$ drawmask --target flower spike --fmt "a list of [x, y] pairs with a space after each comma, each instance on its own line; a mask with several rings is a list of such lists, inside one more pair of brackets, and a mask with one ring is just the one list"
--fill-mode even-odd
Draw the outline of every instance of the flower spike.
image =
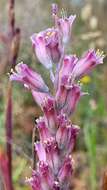
[[72, 153], [75, 146], [76, 141], [80, 128], [76, 125], [72, 124], [70, 116], [75, 110], [80, 100], [81, 96], [85, 95], [87, 93], [82, 92], [82, 87], [77, 80], [79, 80], [88, 73], [96, 66], [103, 63], [104, 56], [103, 52], [92, 50], [88, 50], [79, 60], [76, 55], [66, 55], [65, 50], [66, 46], [70, 39], [71, 34], [72, 26], [76, 17], [76, 15], [67, 16], [66, 12], [62, 8], [62, 18], [59, 18], [58, 13], [58, 7], [56, 4], [52, 4], [51, 12], [54, 22], [54, 27], [45, 30], [31, 36], [32, 44], [38, 59], [43, 66], [49, 71], [54, 90], [49, 89], [53, 92], [52, 96], [48, 88], [39, 74], [33, 71], [25, 64], [21, 63], [16, 66], [16, 72], [12, 71], [10, 78], [11, 80], [15, 80], [23, 84], [29, 89], [30, 89], [33, 97], [36, 102], [41, 108], [43, 115], [36, 120], [36, 126], [39, 133], [39, 141], [34, 143], [34, 149], [38, 157], [38, 160], [36, 166], [36, 171], [33, 169], [31, 178], [26, 181], [32, 186], [32, 190], [70, 190], [71, 177], [73, 173], [74, 166], [74, 162], [72, 158]]

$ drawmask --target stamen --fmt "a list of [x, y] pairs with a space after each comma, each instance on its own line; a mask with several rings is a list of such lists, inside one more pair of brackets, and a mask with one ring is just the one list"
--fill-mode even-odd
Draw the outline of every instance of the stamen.
[[104, 58], [105, 56], [104, 52], [99, 50], [99, 48], [96, 52], [96, 55], [101, 57]]
[[66, 9], [65, 11], [62, 7], [61, 13], [62, 19], [63, 19], [67, 18], [67, 14]]
[[10, 72], [7, 73], [8, 77], [9, 76], [15, 73], [12, 67], [10, 71]]
[[47, 38], [52, 37], [55, 35], [55, 32], [51, 31], [50, 31], [46, 33], [45, 39], [49, 39]]

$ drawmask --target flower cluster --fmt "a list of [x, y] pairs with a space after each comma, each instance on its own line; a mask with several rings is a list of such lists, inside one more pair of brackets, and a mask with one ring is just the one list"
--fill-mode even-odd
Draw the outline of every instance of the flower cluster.
[[98, 52], [95, 52], [95, 50], [88, 50], [80, 59], [75, 55], [65, 55], [65, 48], [70, 39], [72, 26], [76, 16], [72, 15], [68, 18], [63, 11], [63, 16], [61, 19], [58, 15], [58, 8], [56, 4], [52, 4], [52, 15], [54, 20], [55, 26], [47, 29], [37, 34], [33, 34], [31, 37], [32, 44], [38, 59], [43, 65], [50, 73], [50, 78], [53, 84], [54, 90], [54, 95], [52, 95], [49, 89], [39, 74], [33, 71], [26, 64], [20, 63], [16, 66], [16, 72], [14, 71], [11, 72], [10, 80], [14, 80], [21, 83], [30, 90], [34, 99], [41, 108], [43, 112], [43, 116], [37, 119], [35, 128], [36, 127], [39, 133], [40, 140], [34, 144], [35, 149], [35, 153], [38, 157], [38, 161], [36, 165], [36, 170], [32, 170], [32, 177], [26, 181], [31, 185], [33, 190], [69, 190], [70, 184], [70, 180], [72, 175], [73, 169], [73, 159], [71, 155], [72, 151], [74, 147], [79, 130], [79, 127], [71, 123], [69, 118], [74, 111], [83, 93], [81, 87], [78, 83], [79, 79], [88, 73], [97, 65], [103, 63], [103, 55]]

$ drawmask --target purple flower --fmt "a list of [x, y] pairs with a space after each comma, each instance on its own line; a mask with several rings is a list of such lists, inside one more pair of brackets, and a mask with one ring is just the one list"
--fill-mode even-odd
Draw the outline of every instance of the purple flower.
[[75, 65], [76, 65], [78, 58], [77, 59], [76, 55], [66, 55], [65, 57], [64, 55], [63, 63], [59, 73], [59, 80], [64, 76], [70, 76]]
[[65, 89], [64, 86], [66, 86], [70, 85], [71, 79], [71, 74], [74, 67], [78, 59], [75, 55], [68, 55], [64, 56], [64, 57], [61, 69], [60, 68], [58, 79], [58, 89], [56, 97], [58, 97], [59, 95], [60, 98], [65, 96], [66, 92], [64, 91], [67, 91], [63, 89]]
[[37, 126], [40, 136], [40, 141], [43, 143], [46, 139], [51, 137], [51, 135], [48, 128], [47, 128], [44, 117], [40, 117], [40, 118], [36, 120], [37, 124], [36, 126]]
[[62, 156], [69, 155], [72, 150], [73, 150], [75, 142], [76, 142], [76, 138], [78, 134], [79, 130], [79, 127], [74, 125], [68, 124], [70, 125], [65, 125], [65, 126], [63, 125], [58, 128], [56, 135], [56, 140], [58, 144], [59, 149], [63, 150], [63, 152]]
[[63, 188], [61, 189], [69, 189], [66, 187], [69, 187], [70, 182], [70, 178], [72, 174], [73, 170], [73, 161], [70, 155], [69, 157], [67, 157], [62, 165], [62, 166], [58, 174], [58, 179], [60, 183]]
[[36, 142], [35, 145], [35, 150], [37, 153], [39, 160], [39, 161], [43, 161], [46, 162], [46, 154], [43, 144], [40, 142]]
[[58, 170], [59, 170], [61, 164], [60, 160], [60, 156], [58, 147], [57, 143], [54, 138], [50, 137], [52, 138], [47, 139], [44, 143], [44, 145], [46, 153], [46, 157], [48, 164], [52, 171], [53, 171], [54, 175], [57, 175], [58, 174]]
[[55, 133], [57, 129], [57, 111], [55, 107], [56, 107], [55, 102], [56, 101], [52, 98], [46, 98], [43, 105], [42, 104], [45, 117], [45, 120], [48, 127], [52, 135], [55, 134]]
[[68, 43], [70, 39], [71, 33], [72, 25], [76, 17], [76, 15], [72, 15], [69, 17], [64, 16], [64, 18], [59, 18], [57, 22], [59, 30], [59, 32], [60, 32], [62, 36], [62, 40], [64, 44]]
[[68, 79], [71, 79], [67, 76], [66, 75], [62, 76], [62, 77], [59, 82], [58, 89], [56, 93], [56, 98], [55, 96], [56, 100], [58, 109], [64, 108], [62, 107], [65, 105], [67, 97], [68, 91], [71, 87], [69, 86], [70, 82], [69, 84], [70, 80]]
[[84, 56], [78, 61], [73, 70], [71, 74], [72, 79], [75, 80], [73, 79], [78, 79], [82, 77], [91, 71], [96, 65], [104, 63], [103, 62], [104, 55], [101, 55], [103, 54], [98, 51], [96, 53], [95, 50], [89, 50], [89, 51], [84, 54], [86, 55], [82, 55]]
[[79, 102], [81, 96], [85, 94], [81, 92], [81, 87], [78, 85], [74, 85], [67, 91], [67, 95], [65, 103], [62, 109], [62, 112], [68, 115], [72, 114], [74, 112], [78, 102]]
[[12, 81], [14, 80], [23, 84], [24, 84], [25, 87], [31, 90], [33, 89], [34, 90], [41, 92], [47, 92], [49, 91], [48, 88], [44, 82], [41, 76], [37, 73], [32, 70], [25, 64], [23, 64], [22, 62], [18, 64], [18, 66], [17, 64], [15, 68], [16, 72], [12, 71], [12, 74], [10, 76], [10, 80]]
[[35, 50], [37, 57], [39, 60], [46, 68], [51, 70], [53, 65], [53, 63], [58, 63], [61, 57], [62, 51], [62, 47], [60, 37], [58, 30], [53, 28], [49, 28], [49, 29], [43, 31], [37, 34], [34, 34], [31, 36], [31, 40]]
[[43, 162], [39, 162], [38, 170], [40, 174], [41, 178], [41, 185], [43, 190], [50, 190], [50, 187], [51, 189], [54, 182], [54, 176], [50, 168], [47, 163], [42, 161]]

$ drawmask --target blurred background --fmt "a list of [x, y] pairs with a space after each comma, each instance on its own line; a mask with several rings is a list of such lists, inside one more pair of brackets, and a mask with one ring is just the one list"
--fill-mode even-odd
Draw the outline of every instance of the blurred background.
[[[99, 49], [106, 54], [107, 50], [107, 0], [55, 0], [57, 1], [49, 0], [15, 0], [15, 13], [17, 26], [20, 27], [21, 35], [20, 48], [17, 63], [23, 60], [23, 62], [29, 65], [43, 75], [45, 82], [50, 86], [49, 74], [37, 60], [33, 52], [31, 44], [30, 37], [33, 33], [38, 32], [52, 26], [52, 21], [50, 9], [52, 3], [58, 3], [60, 9], [63, 7], [65, 11], [67, 11], [68, 15], [72, 14], [76, 14], [77, 16], [72, 32], [72, 37], [68, 49], [68, 53], [74, 53], [80, 56], [88, 49], [91, 48]], [[97, 67], [91, 74], [81, 79], [83, 90], [89, 93], [89, 95], [83, 97], [80, 102], [75, 113], [71, 118], [72, 122], [80, 126], [81, 129], [73, 155], [75, 162], [75, 171], [72, 178], [72, 190], [92, 190], [101, 189], [102, 177], [107, 169], [107, 63], [107, 59], [105, 56], [104, 64]], [[40, 109], [33, 100], [31, 94], [20, 85], [15, 83], [13, 85], [13, 179], [15, 190], [21, 189], [26, 190], [30, 189], [25, 183], [25, 179], [31, 175], [31, 165], [32, 143], [32, 130], [34, 126], [34, 121], [38, 116], [42, 114]], [[5, 151], [5, 115], [7, 96], [8, 72], [10, 72], [10, 68], [8, 64], [9, 53], [6, 46], [1, 39], [0, 44], [0, 152]], [[0, 33], [7, 33], [8, 29], [8, 4], [6, 0], [0, 0]]]

